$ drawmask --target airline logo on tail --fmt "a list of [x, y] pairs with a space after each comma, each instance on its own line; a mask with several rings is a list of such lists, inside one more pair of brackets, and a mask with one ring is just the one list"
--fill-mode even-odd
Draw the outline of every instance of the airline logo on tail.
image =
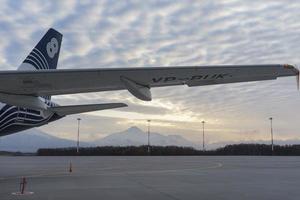
[[53, 29], [49, 29], [48, 31], [35, 47], [26, 58], [19, 68], [19, 70], [39, 70], [56, 69], [59, 56], [59, 54], [62, 38], [62, 34]]
[[48, 56], [51, 58], [54, 58], [55, 55], [58, 51], [58, 42], [56, 38], [52, 38], [50, 42], [48, 42], [46, 47]]

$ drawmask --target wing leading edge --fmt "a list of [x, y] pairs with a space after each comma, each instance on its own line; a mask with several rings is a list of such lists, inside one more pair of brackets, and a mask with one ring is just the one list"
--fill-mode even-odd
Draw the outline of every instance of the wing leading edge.
[[0, 93], [24, 95], [45, 96], [66, 94], [118, 90], [126, 89], [139, 99], [146, 100], [151, 100], [150, 88], [177, 85], [197, 86], [229, 83], [255, 81], [270, 80], [286, 76], [295, 76], [299, 75], [299, 71], [294, 66], [286, 64], [272, 64], [270, 65], [238, 65], [216, 66], [171, 67], [134, 68], [115, 68], [93, 69], [68, 69], [40, 71], [0, 71]]

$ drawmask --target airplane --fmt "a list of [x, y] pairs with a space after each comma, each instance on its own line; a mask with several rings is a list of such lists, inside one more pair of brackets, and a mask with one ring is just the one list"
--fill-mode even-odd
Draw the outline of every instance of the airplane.
[[35, 127], [41, 126], [57, 120], [69, 115], [86, 112], [117, 108], [128, 106], [123, 103], [113, 103], [61, 106], [51, 100], [51, 96], [56, 95], [81, 93], [107, 91], [120, 90], [128, 90], [132, 95], [141, 100], [148, 101], [152, 100], [151, 88], [178, 85], [186, 85], [190, 87], [219, 84], [267, 80], [271, 80], [287, 76], [297, 76], [299, 85], [299, 71], [295, 66], [288, 64], [244, 65], [191, 66], [163, 67], [133, 68], [111, 68], [89, 69], [56, 69], [60, 51], [62, 39], [63, 35], [51, 27], [21, 64], [17, 70], [12, 70], [0, 71], [0, 105], [0, 137]]

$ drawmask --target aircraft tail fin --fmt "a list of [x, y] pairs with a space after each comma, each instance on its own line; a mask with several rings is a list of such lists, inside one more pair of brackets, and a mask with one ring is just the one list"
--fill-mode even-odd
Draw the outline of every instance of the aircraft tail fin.
[[62, 34], [52, 28], [51, 27], [30, 53], [19, 67], [18, 70], [41, 70], [56, 69], [59, 56], [62, 39]]
[[95, 111], [109, 109], [124, 107], [127, 107], [127, 104], [121, 103], [109, 103], [105, 104], [97, 104], [79, 105], [63, 106], [49, 107], [48, 110], [49, 110], [56, 113], [61, 116], [65, 116], [68, 115], [81, 113]]

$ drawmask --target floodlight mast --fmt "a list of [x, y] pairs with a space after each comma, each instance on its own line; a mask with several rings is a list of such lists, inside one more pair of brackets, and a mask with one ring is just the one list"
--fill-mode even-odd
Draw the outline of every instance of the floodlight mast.
[[151, 120], [148, 119], [147, 121], [148, 123], [148, 145], [147, 150], [149, 156], [151, 152], [150, 147], [150, 124]]
[[202, 121], [202, 150], [205, 151], [205, 135], [204, 132], [205, 134], [204, 129], [205, 121]]
[[273, 134], [273, 118], [271, 117], [269, 118], [270, 122], [270, 126], [271, 130], [270, 129], [271, 135], [271, 146], [272, 156], [274, 151]]
[[77, 138], [77, 154], [79, 154], [79, 140], [80, 128], [80, 124], [81, 118], [77, 118], [78, 124]]

